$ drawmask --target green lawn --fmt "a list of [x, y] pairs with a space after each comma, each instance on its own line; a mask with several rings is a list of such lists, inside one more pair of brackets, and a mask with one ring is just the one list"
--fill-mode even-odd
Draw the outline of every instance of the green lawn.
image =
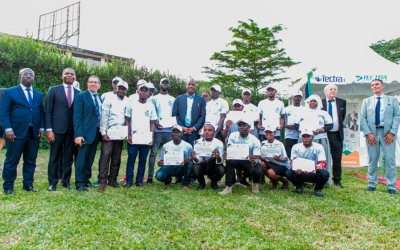
[[[378, 191], [370, 193], [365, 192], [366, 182], [346, 174], [357, 171], [365, 172], [365, 170], [345, 169], [343, 182], [346, 188], [342, 190], [334, 187], [324, 191], [325, 198], [314, 197], [311, 189], [306, 189], [304, 195], [297, 195], [287, 191], [272, 191], [266, 186], [262, 186], [260, 194], [254, 194], [244, 188], [235, 186], [232, 195], [222, 197], [209, 188], [203, 191], [195, 191], [194, 187], [187, 191], [182, 190], [177, 185], [167, 188], [157, 182], [150, 187], [134, 188], [128, 190], [107, 188], [106, 193], [98, 193], [94, 188], [85, 193], [59, 188], [57, 192], [47, 192], [47, 169], [48, 151], [40, 151], [36, 173], [35, 187], [39, 189], [39, 193], [29, 193], [22, 191], [21, 177], [20, 172], [16, 183], [16, 196], [6, 196], [0, 193], [0, 248], [11, 248], [61, 249], [70, 248], [98, 248], [195, 249], [203, 248], [220, 249], [268, 249], [272, 248], [287, 249], [363, 249], [367, 248], [380, 249], [400, 249], [400, 195], [396, 196], [389, 195], [383, 185], [379, 185]], [[124, 153], [121, 175], [125, 172], [126, 153]], [[4, 162], [4, 149], [0, 154], [0, 161]], [[93, 176], [97, 176], [97, 161], [95, 171]]]

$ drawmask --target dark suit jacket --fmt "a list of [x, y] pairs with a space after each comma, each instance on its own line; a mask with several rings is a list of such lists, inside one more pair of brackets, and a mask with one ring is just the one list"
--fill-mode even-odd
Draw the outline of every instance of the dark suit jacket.
[[[339, 98], [336, 97], [336, 104], [338, 116], [339, 128], [339, 134], [342, 141], [343, 141], [344, 137], [343, 128], [343, 122], [345, 118], [346, 114], [346, 100]], [[323, 98], [322, 101], [323, 106], [323, 110], [327, 111], [328, 113], [327, 107], [327, 103], [326, 98]]]
[[[205, 120], [206, 108], [205, 110], [206, 103], [204, 99], [200, 96], [196, 94], [195, 93], [192, 107], [191, 122], [191, 123], [189, 127], [193, 127], [198, 131], [204, 124]], [[187, 109], [187, 94], [183, 94], [183, 95], [178, 96], [175, 100], [173, 107], [172, 116], [176, 116], [178, 125], [183, 126], [185, 126], [185, 120]]]
[[[62, 84], [50, 88], [46, 96], [45, 109], [46, 127], [47, 129], [51, 128], [55, 134], [63, 134], [67, 132], [67, 129], [73, 128], [73, 105], [69, 108], [66, 94], [64, 89], [64, 85]], [[74, 92], [74, 100], [80, 92], [71, 86]]]
[[12, 128], [17, 139], [25, 138], [27, 136], [29, 128], [29, 124], [32, 116], [33, 135], [36, 140], [38, 137], [40, 127], [41, 128], [45, 128], [44, 119], [43, 96], [40, 92], [33, 88], [33, 103], [31, 108], [26, 97], [23, 90], [19, 84], [17, 86], [6, 89], [3, 90], [2, 94], [1, 111], [2, 123], [5, 129]]
[[73, 117], [74, 133], [74, 137], [84, 137], [85, 142], [89, 144], [93, 143], [97, 138], [97, 133], [99, 130], [98, 125], [97, 127], [98, 121], [96, 116], [95, 105], [90, 92], [87, 90], [80, 93], [74, 97], [74, 101], [73, 105], [74, 110]]

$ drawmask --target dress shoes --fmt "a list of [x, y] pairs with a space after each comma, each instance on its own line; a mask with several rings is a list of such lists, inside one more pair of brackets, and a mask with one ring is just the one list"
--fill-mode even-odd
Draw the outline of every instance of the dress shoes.
[[218, 190], [219, 188], [218, 184], [215, 182], [211, 182], [211, 188], [214, 190]]
[[105, 192], [106, 186], [106, 184], [103, 184], [103, 183], [99, 185], [97, 191], [101, 193]]
[[30, 187], [23, 187], [23, 191], [24, 190], [28, 192], [37, 192], [39, 191], [32, 186], [28, 186]]
[[367, 193], [368, 192], [371, 192], [377, 190], [375, 189], [377, 188], [373, 187], [370, 186], [366, 188]]
[[79, 192], [87, 192], [88, 190], [88, 188], [83, 186], [78, 186], [80, 187], [76, 187], [76, 190]]
[[50, 185], [47, 189], [47, 191], [56, 191], [56, 185]]
[[12, 190], [4, 190], [4, 194], [7, 195], [15, 195], [15, 192]]
[[108, 182], [108, 186], [115, 188], [120, 188], [120, 186], [118, 182], [114, 181], [112, 182]]
[[394, 189], [390, 189], [389, 188], [388, 193], [393, 195], [397, 195], [397, 191]]
[[87, 188], [92, 188], [93, 186], [94, 185], [90, 182], [87, 183], [86, 182], [84, 186]]
[[323, 192], [322, 194], [322, 190], [314, 190], [314, 192], [315, 196], [320, 197], [324, 197]]
[[124, 185], [124, 189], [128, 189], [132, 187], [132, 184], [125, 183], [127, 184]]
[[148, 178], [147, 180], [147, 184], [152, 184], [153, 182], [153, 178]]
[[195, 189], [199, 191], [201, 190], [204, 190], [205, 188], [205, 184], [199, 184], [197, 188]]
[[338, 182], [334, 182], [334, 185], [340, 188], [344, 188], [344, 187], [340, 181], [336, 181]]
[[65, 188], [69, 190], [73, 188], [72, 187], [69, 183], [64, 183], [61, 185]]

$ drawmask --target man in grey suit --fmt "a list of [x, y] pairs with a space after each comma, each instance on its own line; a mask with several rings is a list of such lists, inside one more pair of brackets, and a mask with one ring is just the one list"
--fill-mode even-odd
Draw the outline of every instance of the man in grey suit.
[[372, 191], [376, 190], [377, 182], [377, 165], [381, 148], [383, 152], [384, 156], [386, 171], [387, 189], [390, 194], [398, 194], [395, 187], [397, 172], [395, 161], [395, 140], [400, 120], [400, 113], [398, 101], [395, 97], [383, 95], [384, 84], [380, 79], [376, 79], [371, 82], [371, 89], [374, 95], [363, 100], [361, 112], [361, 129], [366, 136], [369, 159], [368, 170], [368, 186], [366, 191]]

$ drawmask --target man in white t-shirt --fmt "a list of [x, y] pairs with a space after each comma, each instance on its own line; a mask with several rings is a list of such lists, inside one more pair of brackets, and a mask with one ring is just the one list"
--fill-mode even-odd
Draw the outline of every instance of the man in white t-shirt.
[[[142, 79], [138, 80], [138, 81], [136, 85], [136, 92], [133, 94], [129, 96], [129, 101], [130, 101], [137, 100], [135, 101], [139, 100], [139, 94], [138, 94], [140, 86], [147, 84], [147, 81], [143, 79]], [[147, 87], [149, 87], [148, 85]], [[147, 94], [148, 96], [148, 93]]]
[[260, 135], [259, 136], [260, 140], [264, 140], [265, 135], [264, 126], [266, 124], [272, 124], [276, 127], [276, 131], [275, 135], [278, 140], [280, 139], [280, 131], [284, 124], [284, 106], [283, 102], [276, 98], [277, 90], [273, 84], [269, 84], [266, 89], [268, 95], [268, 99], [262, 100], [258, 105], [259, 112], [260, 116], [258, 123], [258, 127]]
[[210, 88], [211, 94], [211, 99], [210, 101], [206, 103], [206, 114], [205, 123], [209, 123], [213, 125], [216, 129], [215, 137], [221, 140], [223, 140], [221, 133], [226, 115], [226, 114], [229, 110], [229, 106], [226, 100], [223, 99], [219, 97], [219, 96], [221, 92], [221, 88], [219, 85], [215, 84]]
[[122, 81], [124, 81], [119, 77], [114, 77], [112, 80], [112, 91], [107, 92], [102, 94], [101, 97], [102, 102], [103, 102], [110, 97], [115, 97], [117, 93], [117, 84]]
[[[250, 128], [249, 132], [253, 135], [254, 127], [254, 123], [253, 119], [249, 113], [245, 113], [243, 110], [244, 105], [243, 104], [242, 100], [238, 99], [234, 99], [232, 103], [233, 110], [228, 112], [225, 121], [224, 127], [221, 133], [224, 138], [227, 138], [232, 132], [236, 132], [238, 131], [238, 127], [236, 123], [238, 118], [241, 120], [246, 120], [246, 122], [250, 124]], [[237, 112], [241, 112], [239, 117]]]
[[135, 185], [141, 188], [145, 169], [147, 157], [152, 141], [148, 142], [138, 142], [132, 139], [134, 133], [139, 134], [148, 135], [154, 131], [154, 123], [157, 119], [157, 115], [153, 103], [147, 101], [147, 99], [149, 88], [146, 84], [139, 86], [139, 100], [130, 100], [130, 104], [125, 115], [127, 117], [126, 122], [128, 129], [128, 156], [126, 172], [126, 181], [125, 188], [129, 188], [133, 185], [134, 169], [136, 158], [139, 153], [139, 159], [138, 168]]
[[257, 127], [255, 125], [259, 119], [259, 114], [258, 107], [255, 105], [251, 103], [251, 91], [248, 89], [246, 88], [242, 90], [242, 96], [243, 108], [243, 112], [247, 114], [245, 115], [251, 116], [254, 121], [251, 127], [254, 128], [253, 135], [258, 138], [258, 134], [259, 134]]

